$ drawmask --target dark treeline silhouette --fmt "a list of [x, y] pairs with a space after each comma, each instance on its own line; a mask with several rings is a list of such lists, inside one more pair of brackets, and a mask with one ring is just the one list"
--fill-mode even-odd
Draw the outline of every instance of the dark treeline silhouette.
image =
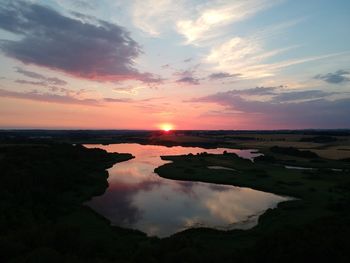
[[327, 143], [336, 142], [338, 139], [336, 137], [328, 136], [317, 136], [313, 137], [309, 137], [301, 138], [300, 141], [303, 142], [308, 142], [323, 143]]
[[280, 154], [292, 156], [296, 157], [307, 158], [318, 158], [319, 156], [315, 153], [311, 151], [307, 150], [298, 150], [297, 148], [291, 147], [284, 147], [274, 146], [270, 148], [270, 150], [271, 152]]

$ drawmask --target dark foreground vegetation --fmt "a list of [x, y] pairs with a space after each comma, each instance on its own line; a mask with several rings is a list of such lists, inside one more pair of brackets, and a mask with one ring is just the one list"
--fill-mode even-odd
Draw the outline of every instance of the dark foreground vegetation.
[[[279, 204], [277, 209], [269, 210], [259, 219], [259, 225], [250, 230], [240, 231], [229, 231], [216, 236], [208, 230], [194, 230], [188, 231], [187, 235], [193, 238], [197, 236], [197, 242], [209, 250], [208, 239], [214, 247], [219, 244], [227, 250], [220, 251], [219, 255], [225, 255], [223, 260], [231, 260], [235, 259], [241, 262], [305, 262], [305, 260], [316, 261], [328, 260], [334, 262], [346, 262], [350, 260], [350, 162], [346, 160], [330, 160], [322, 158], [310, 151], [303, 151], [290, 147], [273, 147], [265, 150], [265, 155], [255, 158], [254, 162], [239, 157], [233, 153], [224, 153], [220, 155], [203, 153], [195, 155], [169, 156], [162, 156], [163, 160], [173, 161], [155, 169], [159, 175], [168, 179], [185, 180], [235, 185], [278, 194], [286, 196], [296, 197], [292, 200]], [[232, 169], [215, 170], [208, 168], [211, 166], [220, 166]], [[308, 169], [300, 169], [304, 167]]]
[[79, 145], [75, 146], [64, 144], [49, 144], [47, 145], [16, 145], [0, 147], [0, 193], [1, 197], [0, 208], [0, 262], [100, 262], [100, 259], [107, 259], [129, 260], [134, 251], [135, 245], [141, 240], [147, 239], [143, 233], [109, 226], [109, 222], [82, 204], [93, 196], [102, 194], [108, 185], [106, 169], [118, 162], [132, 158], [131, 154], [112, 154], [100, 149], [87, 149]]
[[[317, 156], [295, 156], [295, 149], [280, 149], [276, 152], [267, 147], [262, 149], [266, 156], [257, 158], [254, 164], [233, 154], [213, 155], [208, 154], [173, 157], [163, 157], [174, 162], [156, 169], [161, 176], [174, 179], [202, 181], [251, 187], [256, 189], [299, 198], [297, 200], [281, 203], [277, 209], [269, 210], [259, 219], [259, 226], [247, 231], [240, 230], [222, 231], [201, 228], [188, 230], [164, 239], [148, 237], [142, 232], [111, 226], [109, 222], [83, 204], [95, 195], [102, 194], [108, 185], [106, 169], [118, 162], [133, 158], [130, 154], [113, 154], [97, 149], [92, 149], [61, 143], [53, 143], [54, 139], [42, 138], [22, 138], [23, 142], [19, 143], [17, 137], [13, 137], [8, 140], [4, 139], [0, 147], [0, 262], [296, 262], [315, 261], [348, 262], [350, 257], [350, 187], [349, 160], [331, 160]], [[207, 169], [210, 164], [234, 168], [236, 171]], [[313, 170], [297, 170], [285, 169], [285, 165], [313, 167]]]

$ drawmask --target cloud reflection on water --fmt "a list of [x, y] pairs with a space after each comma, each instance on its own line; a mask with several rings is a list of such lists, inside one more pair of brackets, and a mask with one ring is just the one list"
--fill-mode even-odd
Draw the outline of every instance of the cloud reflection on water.
[[99, 147], [111, 152], [128, 152], [133, 154], [136, 158], [125, 162], [119, 163], [109, 169], [109, 187], [103, 195], [93, 198], [88, 204], [93, 209], [107, 218], [115, 225], [138, 229], [150, 235], [156, 235], [161, 237], [168, 236], [189, 227], [200, 226], [205, 226], [225, 229], [230, 228], [246, 228], [257, 224], [257, 216], [267, 209], [274, 207], [280, 202], [288, 199], [283, 197], [246, 188], [196, 182], [177, 181], [161, 178], [153, 172], [155, 168], [167, 162], [160, 159], [160, 155], [186, 154], [191, 153], [195, 154], [205, 151], [211, 153], [221, 153], [225, 150], [236, 153], [244, 157], [254, 157], [250, 150], [214, 149], [205, 149], [194, 147], [169, 147], [150, 145], [128, 144], [115, 144], [106, 146], [98, 145], [91, 145], [87, 147]]

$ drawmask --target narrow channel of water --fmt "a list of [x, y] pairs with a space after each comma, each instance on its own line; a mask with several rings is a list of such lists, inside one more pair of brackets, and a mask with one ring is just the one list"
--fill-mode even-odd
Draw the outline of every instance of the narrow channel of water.
[[129, 144], [114, 144], [106, 146], [98, 145], [84, 145], [90, 148], [101, 148], [111, 152], [132, 153], [136, 158], [122, 163], [118, 163], [108, 170], [109, 174], [109, 187], [103, 195], [94, 198], [86, 204], [110, 220], [114, 225], [141, 230], [151, 236], [165, 237], [190, 227], [204, 226], [220, 229], [245, 229], [250, 228], [257, 224], [258, 217], [269, 208], [274, 208], [280, 202], [288, 200], [288, 198], [247, 188], [196, 182], [188, 182], [163, 179], [153, 172], [155, 168], [168, 162], [161, 160], [160, 155], [178, 155], [191, 153], [195, 154], [202, 152], [214, 153], [233, 152], [244, 158], [252, 158], [259, 155], [252, 150], [240, 150], [219, 148], [215, 149], [207, 149], [195, 147], [170, 147], [151, 145]]

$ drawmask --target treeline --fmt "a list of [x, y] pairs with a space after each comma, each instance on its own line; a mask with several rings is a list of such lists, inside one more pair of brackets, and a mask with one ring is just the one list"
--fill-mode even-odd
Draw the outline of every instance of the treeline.
[[274, 153], [292, 156], [296, 157], [307, 158], [319, 158], [319, 156], [315, 153], [311, 151], [307, 150], [300, 150], [296, 148], [292, 147], [286, 147], [274, 146], [270, 148], [270, 151]]
[[313, 137], [308, 137], [302, 138], [301, 137], [300, 142], [306, 142], [323, 143], [329, 143], [338, 141], [339, 140], [335, 137], [329, 136], [317, 136]]

